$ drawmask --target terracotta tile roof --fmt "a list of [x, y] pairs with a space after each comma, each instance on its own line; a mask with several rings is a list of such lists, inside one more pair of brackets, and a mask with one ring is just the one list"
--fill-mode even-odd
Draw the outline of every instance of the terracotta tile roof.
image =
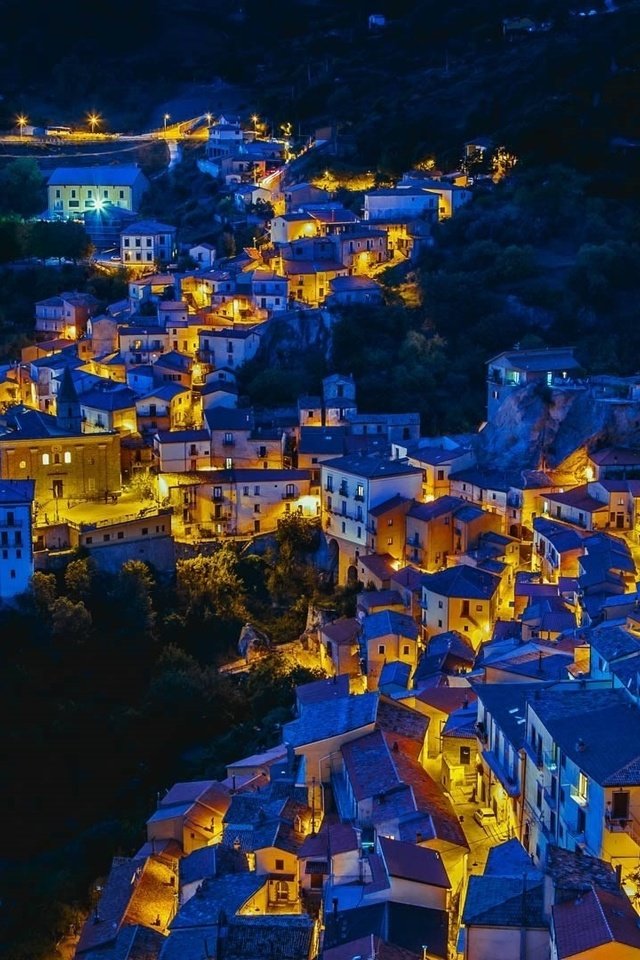
[[418, 762], [399, 751], [394, 754], [394, 763], [402, 780], [411, 787], [417, 812], [429, 814], [437, 838], [468, 849], [468, 845], [457, 815], [450, 801], [439, 786], [427, 773]]
[[321, 633], [325, 635], [331, 641], [337, 643], [350, 643], [356, 640], [359, 634], [361, 627], [360, 621], [355, 618], [341, 618], [321, 627]]
[[355, 957], [368, 958], [376, 958], [376, 960], [417, 960], [418, 954], [412, 952], [401, 947], [386, 942], [379, 936], [372, 934], [323, 951], [323, 960], [351, 960]]
[[379, 795], [399, 785], [399, 779], [384, 738], [381, 731], [377, 730], [372, 733], [342, 745], [341, 749], [345, 770], [356, 802]]
[[469, 704], [474, 702], [478, 698], [476, 693], [470, 686], [457, 686], [455, 687], [447, 687], [427, 688], [419, 693], [416, 698], [422, 702], [446, 714], [450, 714], [463, 707], [466, 701]]
[[446, 869], [438, 852], [412, 844], [381, 837], [379, 841], [380, 851], [390, 876], [415, 882], [449, 889], [451, 885]]
[[386, 738], [393, 757], [396, 753], [395, 742], [411, 757], [417, 758], [422, 750], [429, 723], [429, 718], [415, 710], [383, 695], [378, 705], [377, 724], [378, 729], [382, 730]]
[[557, 905], [552, 908], [553, 931], [559, 960], [564, 960], [608, 944], [621, 944], [630, 949], [624, 953], [629, 958], [640, 955], [640, 930], [638, 926], [638, 917], [626, 896], [622, 892], [614, 893], [594, 886], [591, 891], [574, 901]]
[[336, 823], [328, 823], [325, 818], [318, 833], [314, 836], [310, 835], [306, 838], [299, 851], [298, 856], [302, 859], [314, 858], [323, 859], [328, 859], [332, 856], [351, 851], [356, 851], [359, 847], [358, 835], [355, 830], [350, 824]]

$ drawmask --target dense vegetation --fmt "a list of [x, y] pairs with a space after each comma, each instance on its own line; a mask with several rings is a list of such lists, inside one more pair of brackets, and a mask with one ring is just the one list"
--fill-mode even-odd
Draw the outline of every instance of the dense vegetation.
[[[611, 154], [613, 142], [640, 140], [639, 88], [640, 10], [635, 2], [619, 0], [612, 15], [603, 0], [583, 5], [598, 12], [593, 18], [576, 16], [582, 6], [569, 0], [496, 0], [488, 6], [464, 0], [448, 5], [429, 0], [381, 0], [375, 11], [388, 16], [385, 30], [367, 29], [372, 5], [364, 0], [284, 0], [271, 17], [260, 0], [231, 4], [218, 0], [158, 1], [151, 17], [117, 0], [109, 7], [109, 23], [127, 25], [114, 37], [105, 31], [104, 12], [96, 5], [73, 6], [65, 0], [32, 16], [27, 5], [8, 0], [4, 19], [15, 26], [0, 43], [0, 128], [14, 125], [16, 112], [24, 111], [36, 122], [85, 122], [87, 110], [99, 109], [117, 130], [141, 126], [180, 83], [210, 83], [216, 75], [246, 86], [248, 103], [277, 131], [284, 121], [304, 136], [320, 124], [336, 121], [349, 139], [344, 144], [363, 164], [396, 173], [427, 154], [449, 168], [458, 161], [464, 140], [484, 133], [541, 162], [563, 162], [601, 176], [603, 187], [625, 190], [632, 182], [637, 150]], [[503, 34], [502, 18], [524, 14], [551, 28], [511, 38]]]
[[[317, 530], [295, 516], [281, 526], [273, 548], [264, 556], [241, 556], [228, 544], [212, 555], [179, 562], [175, 583], [158, 582], [147, 566], [131, 560], [114, 576], [97, 571], [89, 559], [77, 556], [60, 574], [35, 574], [33, 591], [18, 608], [0, 613], [0, 627], [4, 641], [0, 657], [0, 721], [3, 731], [2, 755], [3, 787], [11, 823], [0, 860], [0, 956], [5, 960], [35, 960], [54, 956], [51, 945], [86, 904], [91, 881], [107, 871], [113, 854], [131, 855], [144, 840], [143, 823], [153, 810], [157, 794], [179, 778], [224, 777], [224, 764], [278, 741], [280, 724], [290, 718], [294, 686], [316, 675], [279, 653], [278, 643], [295, 639], [305, 627], [306, 597], [316, 594], [317, 574], [305, 563], [317, 542]], [[246, 673], [219, 673], [218, 666], [233, 657], [241, 626], [249, 620], [271, 639], [273, 647]], [[321, 602], [344, 604], [348, 597], [320, 594]]]
[[243, 388], [256, 403], [269, 391], [279, 402], [294, 401], [296, 389], [317, 390], [321, 376], [333, 369], [355, 375], [362, 410], [419, 410], [424, 433], [454, 432], [477, 428], [484, 415], [486, 360], [518, 342], [523, 346], [572, 344], [587, 371], [632, 374], [640, 370], [640, 334], [635, 318], [640, 287], [640, 209], [637, 202], [592, 195], [592, 181], [563, 166], [543, 168], [520, 164], [510, 179], [477, 191], [471, 204], [435, 228], [435, 243], [413, 268], [395, 266], [381, 276], [387, 285], [385, 306], [356, 305], [339, 309], [330, 359], [309, 351], [296, 360], [288, 354], [279, 370], [276, 356], [258, 357], [240, 373]]

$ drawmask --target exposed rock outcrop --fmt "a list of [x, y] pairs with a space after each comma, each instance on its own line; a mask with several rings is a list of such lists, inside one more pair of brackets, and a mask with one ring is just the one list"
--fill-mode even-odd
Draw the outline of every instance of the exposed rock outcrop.
[[492, 422], [487, 425], [480, 435], [479, 460], [483, 465], [492, 466], [497, 463], [506, 468], [534, 469], [543, 465], [552, 469], [560, 466], [580, 448], [591, 450], [607, 445], [617, 445], [627, 447], [640, 446], [640, 400], [615, 395], [603, 388], [601, 383], [593, 382], [553, 388], [542, 384], [532, 384], [514, 392], [503, 403]]

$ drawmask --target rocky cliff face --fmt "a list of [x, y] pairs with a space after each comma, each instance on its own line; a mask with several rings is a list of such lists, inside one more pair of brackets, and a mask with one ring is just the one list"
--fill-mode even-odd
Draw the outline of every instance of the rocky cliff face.
[[326, 310], [302, 310], [292, 309], [275, 315], [269, 320], [261, 342], [261, 356], [273, 364], [286, 365], [289, 358], [299, 359], [300, 354], [312, 349], [321, 351], [325, 357], [329, 357], [331, 346], [331, 332], [333, 320], [330, 312]]
[[493, 421], [487, 425], [480, 435], [479, 460], [485, 466], [526, 469], [535, 469], [544, 464], [552, 469], [566, 466], [573, 475], [584, 457], [576, 454], [579, 448], [592, 450], [607, 445], [640, 446], [640, 401], [626, 400], [603, 395], [603, 391], [591, 385], [555, 388], [533, 384], [513, 392], [502, 405]]

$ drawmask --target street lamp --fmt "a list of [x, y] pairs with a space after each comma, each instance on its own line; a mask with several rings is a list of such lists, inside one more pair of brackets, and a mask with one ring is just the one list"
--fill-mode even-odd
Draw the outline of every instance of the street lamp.
[[251, 119], [253, 123], [254, 131], [254, 136], [257, 132], [257, 123], [259, 119], [258, 115], [254, 114], [253, 114], [251, 118]]
[[167, 122], [170, 118], [170, 115], [167, 113], [165, 113], [163, 118], [164, 122], [164, 135], [166, 139], [167, 133]]
[[20, 137], [22, 140], [24, 133], [24, 128], [28, 122], [28, 118], [22, 114], [17, 117], [17, 124], [19, 128], [20, 132]]
[[209, 112], [205, 114], [205, 117], [207, 121], [208, 126], [210, 127], [212, 122], [212, 114]]
[[94, 112], [87, 115], [87, 120], [91, 128], [92, 133], [94, 133], [96, 126], [100, 123], [101, 119], [100, 115]]

